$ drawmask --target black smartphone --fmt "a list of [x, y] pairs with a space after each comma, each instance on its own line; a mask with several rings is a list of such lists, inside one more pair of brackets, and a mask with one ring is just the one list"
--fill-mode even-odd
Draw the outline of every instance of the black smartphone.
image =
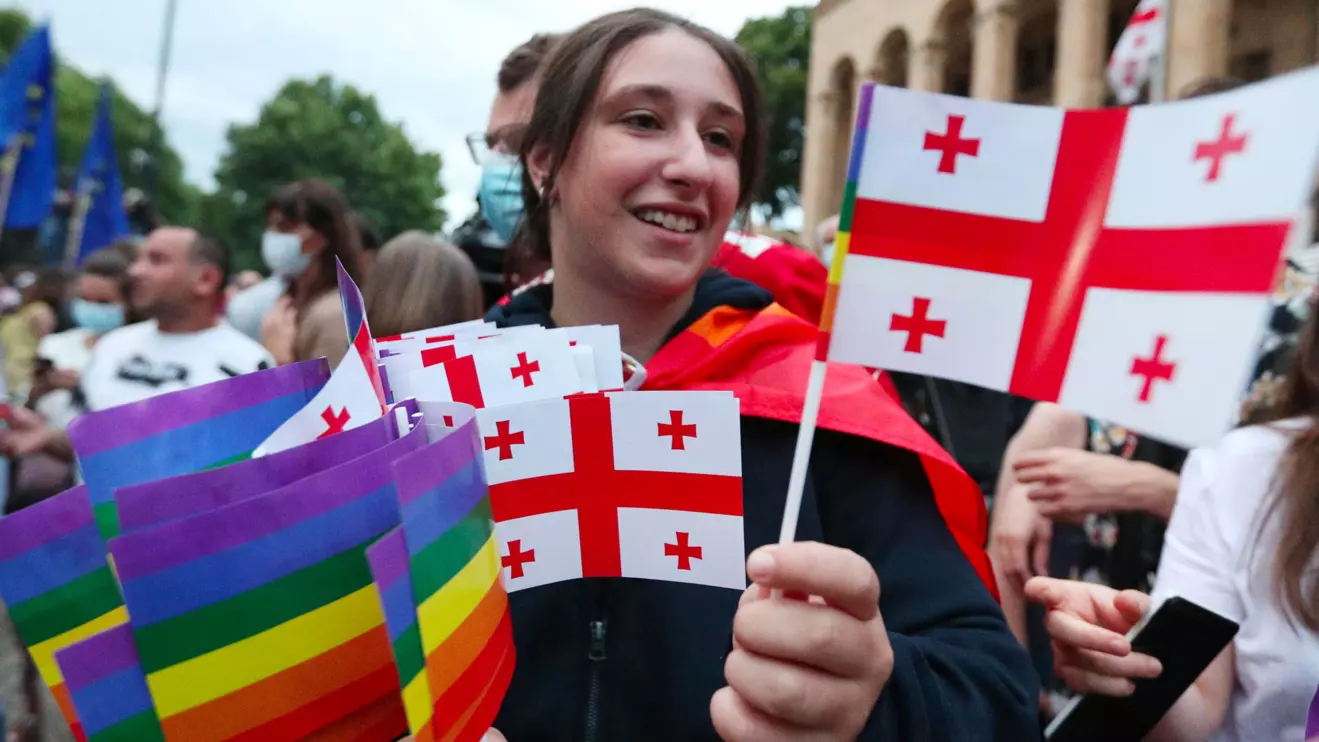
[[1239, 628], [1239, 624], [1181, 597], [1169, 597], [1157, 610], [1146, 616], [1128, 635], [1134, 651], [1154, 657], [1162, 664], [1163, 670], [1159, 678], [1134, 680], [1135, 693], [1123, 698], [1095, 695], [1081, 695], [1071, 701], [1045, 730], [1045, 739], [1051, 742], [1138, 742], [1155, 726], [1182, 695], [1233, 639]]

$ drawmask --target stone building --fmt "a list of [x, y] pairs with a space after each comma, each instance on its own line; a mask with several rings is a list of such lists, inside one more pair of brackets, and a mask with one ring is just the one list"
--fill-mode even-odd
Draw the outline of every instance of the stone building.
[[[1068, 107], [1095, 107], [1112, 104], [1103, 74], [1108, 56], [1138, 0], [820, 0], [814, 14], [802, 195], [806, 232], [841, 205], [858, 86], [865, 80], [993, 100], [1056, 104]], [[1172, 0], [1167, 88], [1171, 97], [1194, 81], [1210, 76], [1231, 75], [1251, 82], [1319, 61], [1319, 0]]]

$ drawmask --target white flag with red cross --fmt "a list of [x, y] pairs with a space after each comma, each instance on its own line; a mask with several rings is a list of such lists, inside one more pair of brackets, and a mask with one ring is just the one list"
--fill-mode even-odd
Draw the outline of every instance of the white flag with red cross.
[[1112, 52], [1107, 67], [1107, 79], [1119, 103], [1123, 105], [1130, 105], [1139, 99], [1141, 90], [1150, 79], [1159, 60], [1165, 53], [1168, 35], [1168, 0], [1140, 0]]
[[1232, 423], [1264, 326], [1268, 301], [1289, 227], [1312, 190], [1319, 147], [1319, 69], [1310, 69], [1226, 93], [1154, 106], [1076, 111], [988, 102], [877, 86], [864, 87], [841, 232], [841, 254], [831, 278], [836, 310], [822, 324], [822, 349], [829, 359], [952, 379], [1063, 405], [1185, 446], [1211, 442]]
[[413, 372], [408, 385], [409, 395], [423, 401], [455, 401], [481, 408], [560, 398], [583, 391], [572, 349], [566, 336], [543, 331], [538, 333], [521, 333], [502, 342], [474, 343], [464, 347], [460, 345], [459, 356]]
[[746, 587], [742, 508], [739, 402], [730, 392], [621, 392], [481, 410], [477, 412], [506, 589], [510, 592], [582, 577], [630, 577], [699, 584], [740, 590]]
[[495, 324], [481, 320], [472, 320], [464, 322], [447, 325], [406, 333], [375, 338], [378, 345], [418, 342], [422, 344], [446, 340], [452, 340], [455, 335], [460, 334], [471, 333], [495, 329]]

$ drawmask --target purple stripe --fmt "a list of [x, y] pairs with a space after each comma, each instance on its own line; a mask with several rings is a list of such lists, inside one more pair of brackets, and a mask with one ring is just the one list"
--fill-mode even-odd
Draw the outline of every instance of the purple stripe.
[[1310, 706], [1308, 716], [1306, 730], [1306, 739], [1319, 734], [1319, 692], [1317, 692]]
[[847, 182], [857, 182], [862, 165], [862, 159], [872, 105], [873, 93], [876, 87], [874, 83], [867, 83], [862, 86], [858, 106], [857, 118], [852, 145], [851, 156], [848, 169]]
[[269, 505], [263, 518], [251, 518], [252, 510], [245, 505], [253, 499], [182, 520], [116, 538], [110, 543], [121, 582], [130, 581], [256, 540], [337, 508], [385, 486], [391, 482], [389, 462], [425, 444], [425, 429], [419, 426], [408, 435], [342, 466], [302, 479], [276, 491], [280, 496], [272, 499], [270, 492], [260, 498]]
[[228, 466], [117, 488], [114, 493], [123, 534], [213, 510], [276, 490], [304, 478], [358, 458], [389, 443], [394, 438], [390, 424], [383, 417], [366, 425], [268, 456], [240, 462]]
[[337, 276], [342, 308], [348, 337], [355, 338], [359, 330], [367, 325], [364, 307], [364, 302], [359, 288], [346, 271], [340, 261], [336, 257]]
[[0, 519], [0, 563], [55, 541], [95, 522], [93, 511], [85, 485], [79, 485], [62, 493]]
[[141, 666], [133, 639], [131, 625], [121, 624], [56, 652], [55, 657], [70, 692], [75, 692], [124, 669]]
[[82, 415], [69, 426], [69, 434], [80, 457], [90, 456], [182, 427], [269, 401], [302, 390], [314, 389], [328, 381], [330, 373], [328, 363], [322, 358], [247, 374], [218, 382], [166, 394], [135, 403]]
[[[380, 377], [387, 405], [394, 402], [392, 391], [390, 387], [386, 366], [382, 363], [377, 364]], [[383, 352], [378, 352], [378, 356], [382, 358], [387, 354]]]
[[375, 544], [367, 549], [366, 554], [374, 580], [382, 592], [390, 587], [407, 574], [408, 566], [408, 554], [403, 530], [399, 527], [391, 530]]
[[437, 442], [394, 463], [394, 477], [400, 505], [405, 506], [481, 458], [480, 440], [474, 418], [454, 430]]

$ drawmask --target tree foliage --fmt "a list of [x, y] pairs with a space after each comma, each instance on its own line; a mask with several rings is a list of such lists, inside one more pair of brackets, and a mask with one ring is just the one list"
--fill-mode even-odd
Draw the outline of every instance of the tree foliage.
[[[99, 82], [60, 60], [57, 68], [55, 86], [58, 160], [64, 185], [70, 185], [81, 161], [96, 115]], [[141, 108], [115, 88], [112, 109], [116, 150], [125, 187], [149, 191], [156, 128], [151, 113]], [[156, 185], [156, 209], [167, 222], [190, 223], [195, 219], [200, 193], [197, 188], [184, 182], [182, 162], [177, 152], [162, 140], [159, 159], [154, 163], [158, 169]], [[21, 10], [0, 9], [0, 61], [5, 60], [27, 34], [33, 24]], [[58, 34], [54, 40], [58, 49]]]
[[772, 217], [800, 204], [799, 188], [803, 156], [812, 12], [811, 7], [789, 7], [781, 15], [747, 20], [735, 39], [755, 59], [759, 81], [766, 98], [768, 132], [765, 177], [754, 201]]
[[202, 206], [202, 223], [228, 241], [235, 256], [236, 267], [260, 268], [259, 238], [264, 226], [263, 206], [271, 192], [289, 182], [315, 176], [341, 189], [355, 210], [385, 238], [409, 229], [437, 231], [444, 225], [445, 214], [439, 203], [445, 192], [440, 183], [441, 155], [417, 151], [399, 124], [384, 120], [373, 97], [349, 85], [340, 85], [327, 75], [314, 80], [296, 80], [286, 83], [262, 109], [255, 124], [230, 126], [227, 134], [228, 148], [216, 172], [217, 190]]

